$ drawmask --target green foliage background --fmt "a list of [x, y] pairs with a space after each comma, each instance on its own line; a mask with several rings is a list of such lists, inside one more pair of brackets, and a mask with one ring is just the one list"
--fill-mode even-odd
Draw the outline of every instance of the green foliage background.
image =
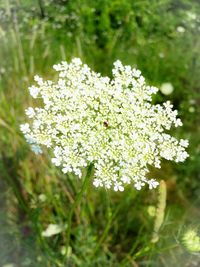
[[[192, 254], [187, 251], [181, 241], [185, 230], [192, 227], [198, 230], [200, 217], [200, 187], [199, 183], [200, 149], [200, 2], [196, 0], [81, 0], [0, 0], [0, 184], [1, 188], [0, 205], [0, 267], [12, 262], [16, 266], [44, 267], [49, 266], [79, 266], [83, 267], [108, 266], [189, 266], [200, 266], [199, 254]], [[131, 186], [126, 188], [125, 193], [114, 193], [89, 187], [80, 204], [75, 210], [72, 223], [72, 234], [69, 250], [66, 249], [66, 237], [67, 229], [57, 235], [43, 238], [42, 233], [50, 223], [66, 225], [70, 208], [81, 187], [82, 182], [70, 176], [63, 175], [60, 170], [51, 165], [48, 155], [37, 156], [32, 153], [19, 130], [19, 125], [25, 121], [24, 108], [34, 104], [26, 88], [33, 83], [33, 77], [36, 73], [52, 80], [54, 76], [51, 66], [62, 60], [69, 60], [73, 57], [79, 57], [91, 67], [105, 75], [111, 75], [112, 63], [119, 58], [123, 63], [139, 68], [150, 84], [159, 87], [162, 83], [169, 82], [175, 87], [173, 93], [166, 97], [160, 91], [154, 100], [159, 103], [170, 99], [185, 125], [173, 133], [179, 138], [188, 138], [190, 142], [189, 150], [190, 158], [184, 163], [178, 165], [164, 161], [161, 170], [151, 170], [157, 178], [166, 180], [167, 189], [167, 206], [163, 223], [160, 229], [158, 243], [151, 243], [155, 218], [149, 215], [148, 209], [157, 205], [158, 190], [137, 192]]]

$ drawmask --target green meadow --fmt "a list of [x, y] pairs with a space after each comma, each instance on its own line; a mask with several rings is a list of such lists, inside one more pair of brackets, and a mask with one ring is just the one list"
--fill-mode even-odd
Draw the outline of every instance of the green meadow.
[[[0, 267], [159, 267], [200, 267], [200, 51], [200, 2], [195, 0], [39, 0], [0, 0]], [[161, 182], [158, 188], [150, 190], [146, 187], [139, 192], [131, 185], [126, 187], [124, 192], [95, 188], [90, 182], [83, 194], [82, 190], [83, 182], [72, 174], [65, 174], [51, 163], [51, 158], [47, 150], [41, 156], [33, 153], [20, 130], [20, 124], [27, 122], [25, 109], [30, 106], [37, 106], [37, 102], [29, 94], [28, 87], [34, 84], [34, 75], [39, 75], [46, 79], [54, 80], [55, 76], [52, 66], [62, 61], [70, 61], [73, 57], [78, 57], [96, 71], [111, 78], [112, 63], [118, 59], [124, 64], [140, 69], [148, 84], [161, 88], [153, 99], [153, 103], [162, 103], [169, 100], [178, 111], [184, 126], [170, 130], [172, 136], [189, 140], [189, 157], [183, 164], [163, 160], [161, 169], [152, 169], [151, 173]]]

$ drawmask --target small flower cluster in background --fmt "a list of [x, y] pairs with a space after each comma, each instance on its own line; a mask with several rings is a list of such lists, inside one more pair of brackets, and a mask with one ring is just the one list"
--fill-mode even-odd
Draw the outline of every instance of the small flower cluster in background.
[[160, 88], [160, 91], [165, 95], [169, 95], [173, 92], [174, 88], [172, 84], [170, 83], [163, 83]]
[[148, 164], [160, 169], [161, 158], [178, 162], [182, 162], [189, 156], [185, 150], [188, 145], [188, 140], [179, 140], [164, 132], [173, 126], [177, 127], [183, 124], [177, 116], [177, 111], [172, 109], [170, 102], [155, 105], [151, 104], [152, 97], [159, 89], [147, 85], [144, 78], [139, 70], [133, 69], [129, 66], [123, 66], [119, 60], [114, 63], [113, 78], [103, 77], [92, 70], [78, 58], [74, 58], [71, 63], [63, 62], [53, 67], [59, 74], [58, 82], [46, 81], [36, 75], [35, 79], [38, 85], [29, 87], [32, 98], [43, 98], [43, 107], [29, 108], [25, 112], [32, 122], [21, 125], [21, 130], [24, 134], [26, 139], [31, 145], [34, 152], [41, 153], [41, 145], [51, 149], [53, 153], [52, 162], [57, 166], [61, 166], [63, 173], [72, 172], [81, 178], [83, 169], [93, 163], [95, 170], [93, 184], [98, 187], [112, 188], [116, 191], [123, 191], [125, 185], [133, 183], [136, 189], [139, 190], [147, 183], [150, 189], [155, 188], [159, 183], [154, 179], [147, 179]]
[[197, 231], [192, 229], [188, 229], [184, 234], [182, 240], [183, 244], [189, 252], [200, 252], [200, 237], [197, 232]]

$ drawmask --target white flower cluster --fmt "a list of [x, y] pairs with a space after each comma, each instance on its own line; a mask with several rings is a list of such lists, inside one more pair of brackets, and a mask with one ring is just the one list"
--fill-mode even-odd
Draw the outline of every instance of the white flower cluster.
[[144, 78], [139, 70], [133, 69], [129, 66], [123, 66], [119, 60], [114, 63], [113, 78], [103, 77], [92, 70], [78, 58], [74, 58], [71, 63], [63, 62], [53, 67], [59, 74], [58, 82], [46, 81], [36, 75], [35, 79], [38, 85], [29, 88], [31, 95], [35, 98], [43, 98], [43, 107], [34, 108], [30, 107], [26, 110], [26, 114], [32, 121], [31, 126], [27, 123], [21, 125], [21, 130], [36, 153], [42, 153], [40, 145], [46, 146], [53, 152], [52, 161], [56, 166], [61, 166], [63, 173], [72, 172], [81, 178], [83, 169], [92, 163], [95, 170], [93, 184], [98, 187], [112, 188], [116, 191], [123, 191], [126, 184], [134, 183], [135, 188], [139, 190], [147, 183], [150, 189], [155, 188], [159, 183], [153, 179], [147, 179], [148, 165], [152, 165], [159, 169], [161, 158], [178, 162], [185, 160], [189, 156], [185, 150], [188, 145], [188, 140], [178, 140], [163, 131], [172, 127], [182, 126], [181, 120], [177, 117], [177, 110], [172, 110], [172, 106], [168, 101], [162, 105], [151, 105], [152, 94], [156, 93], [158, 88], [147, 86]]

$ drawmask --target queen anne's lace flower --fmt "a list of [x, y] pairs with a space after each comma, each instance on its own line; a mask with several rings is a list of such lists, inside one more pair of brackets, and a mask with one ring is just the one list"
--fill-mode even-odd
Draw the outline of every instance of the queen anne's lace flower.
[[114, 63], [113, 78], [104, 77], [93, 71], [79, 59], [75, 57], [70, 64], [63, 62], [53, 67], [59, 74], [58, 82], [46, 81], [36, 75], [35, 79], [38, 85], [29, 88], [31, 96], [43, 99], [43, 107], [34, 108], [30, 107], [26, 110], [26, 114], [32, 121], [31, 126], [27, 123], [21, 125], [21, 129], [36, 154], [41, 152], [41, 145], [48, 147], [53, 152], [52, 161], [56, 166], [60, 166], [64, 173], [72, 172], [81, 178], [83, 169], [92, 163], [95, 169], [93, 185], [99, 187], [112, 188], [116, 191], [123, 191], [125, 184], [134, 184], [135, 188], [139, 190], [147, 183], [150, 189], [155, 188], [159, 183], [153, 179], [147, 180], [148, 165], [152, 165], [159, 169], [161, 158], [178, 162], [186, 159], [188, 155], [184, 148], [188, 146], [187, 140], [178, 140], [163, 131], [173, 127], [182, 126], [181, 120], [177, 117], [177, 110], [172, 110], [172, 106], [168, 101], [162, 105], [151, 105], [152, 96], [159, 89], [146, 85], [145, 80], [140, 71], [127, 66], [123, 66], [119, 60]]

